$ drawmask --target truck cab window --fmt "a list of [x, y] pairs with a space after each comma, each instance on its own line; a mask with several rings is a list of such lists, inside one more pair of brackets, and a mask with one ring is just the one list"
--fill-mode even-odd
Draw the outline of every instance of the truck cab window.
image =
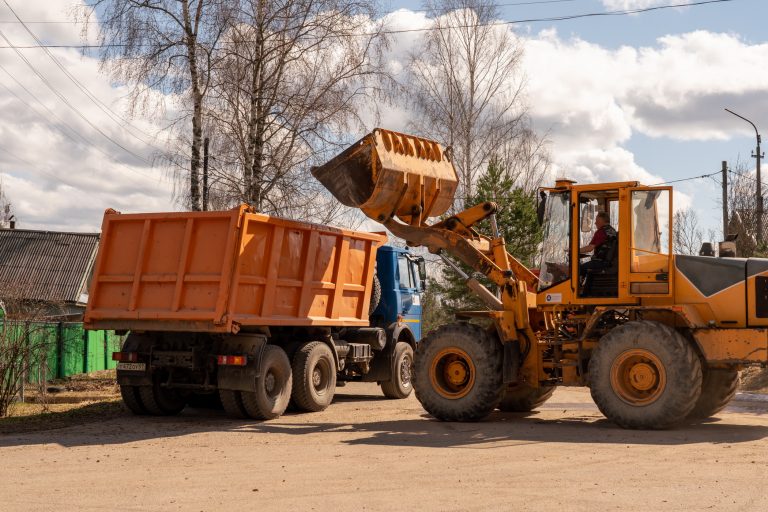
[[543, 290], [568, 279], [570, 275], [569, 244], [570, 213], [568, 193], [551, 193], [547, 199], [543, 222], [544, 237], [542, 242], [541, 263], [539, 281], [539, 290]]
[[414, 288], [412, 279], [412, 275], [410, 271], [410, 263], [408, 259], [403, 256], [398, 256], [398, 268], [400, 284], [401, 288], [409, 289]]

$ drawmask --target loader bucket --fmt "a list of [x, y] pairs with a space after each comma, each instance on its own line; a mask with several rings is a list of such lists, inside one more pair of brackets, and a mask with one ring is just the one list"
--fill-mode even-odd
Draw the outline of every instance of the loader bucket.
[[420, 225], [428, 218], [442, 215], [452, 204], [458, 183], [457, 175], [452, 163], [444, 148], [435, 141], [381, 129], [377, 129], [323, 165], [312, 169], [312, 174], [344, 205], [359, 208], [369, 217], [382, 223], [395, 216], [407, 224]]

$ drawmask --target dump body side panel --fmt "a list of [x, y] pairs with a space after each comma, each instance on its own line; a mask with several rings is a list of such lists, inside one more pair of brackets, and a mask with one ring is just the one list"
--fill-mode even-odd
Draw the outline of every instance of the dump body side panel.
[[376, 248], [386, 240], [386, 236], [338, 229], [250, 213], [243, 206], [226, 212], [195, 212], [121, 215], [113, 211], [106, 214], [84, 323], [88, 329], [101, 328], [170, 331], [234, 332], [246, 326], [291, 325], [295, 326], [324, 325], [346, 326], [366, 325]]

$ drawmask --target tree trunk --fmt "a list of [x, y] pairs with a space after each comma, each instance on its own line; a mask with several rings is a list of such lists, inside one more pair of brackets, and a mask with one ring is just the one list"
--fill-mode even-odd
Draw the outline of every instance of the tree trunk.
[[196, 56], [196, 35], [192, 28], [188, 0], [182, 0], [182, 7], [186, 36], [186, 43], [190, 69], [191, 93], [193, 104], [191, 157], [190, 166], [190, 196], [189, 201], [191, 211], [201, 211], [201, 198], [199, 182], [199, 175], [201, 163], [202, 128], [202, 95], [200, 89], [200, 80]]

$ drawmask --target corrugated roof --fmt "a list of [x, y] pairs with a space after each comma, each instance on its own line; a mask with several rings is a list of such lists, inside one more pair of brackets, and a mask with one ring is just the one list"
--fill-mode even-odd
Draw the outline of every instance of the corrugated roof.
[[26, 298], [49, 301], [79, 302], [80, 294], [91, 272], [98, 246], [99, 234], [0, 229], [0, 296], [9, 293], [22, 293]]

